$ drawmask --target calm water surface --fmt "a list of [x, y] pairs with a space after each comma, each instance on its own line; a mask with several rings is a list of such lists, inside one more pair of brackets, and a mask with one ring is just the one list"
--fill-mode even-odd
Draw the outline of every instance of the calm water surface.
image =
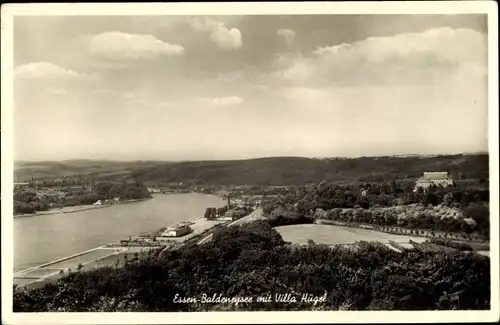
[[201, 194], [156, 194], [153, 199], [134, 203], [120, 204], [100, 209], [65, 214], [43, 215], [14, 219], [14, 267], [15, 271], [45, 263], [90, 249], [115, 241], [165, 226], [203, 216], [207, 207], [221, 207], [226, 203], [219, 197]]

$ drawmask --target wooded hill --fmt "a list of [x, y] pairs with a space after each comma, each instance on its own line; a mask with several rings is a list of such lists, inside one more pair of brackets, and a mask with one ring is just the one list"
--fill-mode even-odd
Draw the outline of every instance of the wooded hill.
[[73, 160], [55, 161], [39, 161], [35, 162], [19, 161], [14, 163], [14, 181], [28, 181], [33, 178], [37, 180], [44, 179], [54, 179], [63, 177], [89, 179], [110, 178], [116, 179], [121, 177], [126, 178], [132, 170], [139, 168], [154, 166], [160, 164], [164, 164], [167, 162], [155, 161], [123, 161], [101, 160], [78, 159]]
[[447, 171], [455, 179], [482, 179], [487, 180], [489, 176], [489, 163], [487, 154], [479, 155], [458, 155], [427, 157], [364, 157], [352, 159], [318, 159], [291, 157], [280, 157], [233, 161], [207, 161], [172, 163], [138, 168], [131, 172], [131, 176], [141, 181], [179, 182], [199, 184], [242, 185], [293, 185], [309, 183], [318, 183], [323, 180], [336, 181], [385, 181], [395, 179], [414, 179], [420, 177], [424, 171]]
[[241, 160], [172, 162], [150, 161], [119, 162], [107, 161], [76, 160], [61, 162], [44, 162], [16, 164], [16, 173], [23, 180], [30, 179], [32, 175], [45, 178], [66, 176], [113, 180], [127, 178], [131, 178], [148, 183], [157, 183], [181, 182], [185, 184], [250, 185], [295, 185], [309, 183], [317, 183], [323, 180], [336, 181], [385, 181], [395, 179], [414, 179], [421, 176], [424, 171], [447, 171], [455, 179], [489, 179], [489, 154], [476, 154], [474, 155], [458, 155], [391, 157], [332, 158], [321, 159], [294, 157], [277, 157]]

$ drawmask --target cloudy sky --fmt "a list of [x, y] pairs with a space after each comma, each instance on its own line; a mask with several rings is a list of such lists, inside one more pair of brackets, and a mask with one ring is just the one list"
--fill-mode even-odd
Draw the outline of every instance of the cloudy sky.
[[487, 151], [487, 48], [486, 17], [479, 15], [431, 16], [413, 15], [350, 15], [296, 16], [46, 16], [16, 17], [14, 21], [14, 78], [15, 158], [19, 160], [53, 160], [77, 158], [187, 160], [210, 159], [236, 159], [267, 156], [367, 156], [418, 153], [423, 154]]

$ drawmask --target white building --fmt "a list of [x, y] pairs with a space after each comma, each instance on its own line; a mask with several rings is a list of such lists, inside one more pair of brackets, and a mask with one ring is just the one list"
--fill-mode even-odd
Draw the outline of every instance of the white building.
[[449, 177], [447, 172], [424, 172], [423, 177], [419, 178], [416, 182], [414, 191], [418, 191], [418, 188], [423, 188], [424, 190], [428, 188], [432, 185], [441, 186], [445, 187], [453, 185], [453, 180]]
[[179, 226], [171, 227], [167, 227], [162, 234], [161, 237], [180, 237], [190, 233], [194, 230], [188, 225], [177, 225]]
[[102, 205], [102, 204], [101, 200], [99, 200], [94, 203], [93, 204], [93, 205], [98, 206]]

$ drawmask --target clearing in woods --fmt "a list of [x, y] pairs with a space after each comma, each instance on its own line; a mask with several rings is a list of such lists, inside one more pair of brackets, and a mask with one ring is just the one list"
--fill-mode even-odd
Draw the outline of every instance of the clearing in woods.
[[357, 241], [375, 241], [387, 244], [391, 241], [398, 243], [409, 243], [410, 239], [416, 242], [423, 242], [427, 238], [391, 234], [365, 229], [354, 228], [331, 225], [307, 224], [302, 224], [300, 225], [281, 226], [275, 228], [281, 235], [285, 241], [289, 241], [295, 244], [306, 244], [309, 239], [313, 240], [317, 244], [335, 245], [340, 244], [353, 244]]

